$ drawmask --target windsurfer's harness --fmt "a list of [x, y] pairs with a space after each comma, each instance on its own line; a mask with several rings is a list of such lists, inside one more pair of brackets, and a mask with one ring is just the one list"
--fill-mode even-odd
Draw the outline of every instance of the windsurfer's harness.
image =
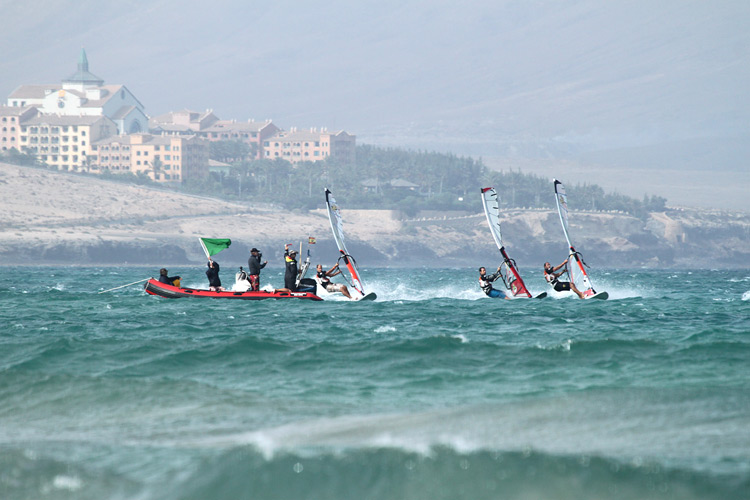
[[481, 289], [485, 294], [489, 295], [490, 292], [493, 288], [491, 283], [498, 278], [498, 275], [502, 276], [501, 272], [497, 272], [491, 275], [485, 275], [483, 278], [480, 274], [479, 280]]
[[[544, 271], [544, 275], [545, 279], [551, 286], [555, 287], [555, 285], [557, 285], [559, 281], [557, 275], [556, 277], [554, 271], [552, 271], [553, 267], [551, 267], [549, 272], [548, 273], [546, 268]], [[568, 273], [567, 264], [566, 267], [560, 274], [560, 275]]]
[[330, 278], [326, 275], [326, 271], [322, 271], [317, 273], [317, 276], [320, 281], [320, 283], [323, 288], [327, 288], [327, 286], [331, 283]]

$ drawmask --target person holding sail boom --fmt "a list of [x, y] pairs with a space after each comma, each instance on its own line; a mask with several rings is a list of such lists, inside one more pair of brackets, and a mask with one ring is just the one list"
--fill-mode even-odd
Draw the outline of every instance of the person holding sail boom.
[[553, 268], [549, 262], [544, 262], [544, 275], [545, 279], [557, 292], [568, 291], [573, 291], [581, 299], [585, 298], [584, 294], [578, 290], [573, 282], [564, 281], [560, 281], [558, 277], [567, 272], [566, 268], [559, 272], [556, 272], [564, 267], [568, 262], [568, 258], [559, 265]]
[[323, 271], [322, 263], [316, 266], [317, 277], [320, 281], [320, 285], [329, 293], [339, 292], [351, 300], [352, 297], [346, 285], [333, 283], [331, 282], [330, 277], [332, 277], [341, 274], [338, 263], [327, 271]]
[[492, 283], [500, 277], [501, 277], [501, 267], [497, 267], [497, 272], [490, 275], [486, 275], [486, 267], [479, 267], [479, 284], [482, 290], [488, 297], [495, 298], [503, 298], [507, 300], [512, 300], [503, 292], [492, 287]]

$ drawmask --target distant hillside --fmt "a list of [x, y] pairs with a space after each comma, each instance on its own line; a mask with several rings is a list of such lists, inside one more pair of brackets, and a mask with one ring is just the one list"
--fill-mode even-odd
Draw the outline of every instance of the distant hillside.
[[[201, 274], [204, 258], [197, 242], [197, 237], [230, 237], [234, 244], [217, 258], [227, 270], [246, 264], [250, 247], [260, 247], [272, 267], [281, 267], [283, 246], [317, 237], [312, 249], [314, 261], [333, 264], [338, 254], [331, 237], [328, 220], [322, 208], [311, 211], [288, 211], [266, 206], [251, 206], [191, 196], [27, 167], [0, 164], [0, 257], [4, 265], [33, 264], [77, 265], [136, 264], [181, 266]], [[669, 210], [653, 213], [644, 220], [622, 214], [599, 212], [572, 212], [571, 226], [577, 245], [590, 265], [600, 267], [747, 267], [750, 260], [750, 215], [702, 210]], [[436, 212], [421, 212], [404, 221], [399, 210], [353, 210], [342, 207], [349, 249], [363, 266], [428, 266], [432, 267], [492, 265], [498, 255], [482, 214]], [[556, 212], [548, 210], [509, 210], [504, 212], [504, 229], [508, 250], [521, 266], [535, 267], [545, 260], [564, 260], [566, 249]]]

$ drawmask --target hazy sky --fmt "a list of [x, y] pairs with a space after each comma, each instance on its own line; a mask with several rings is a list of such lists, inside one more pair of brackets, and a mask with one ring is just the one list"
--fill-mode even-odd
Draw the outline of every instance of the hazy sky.
[[222, 119], [272, 119], [279, 127], [327, 127], [356, 133], [360, 142], [444, 151], [483, 157], [492, 165], [515, 166], [564, 178], [567, 183], [594, 181], [628, 194], [661, 193], [675, 203], [750, 209], [745, 193], [750, 192], [750, 97], [750, 2], [551, 0], [451, 2], [437, 0], [360, 2], [342, 1], [317, 2], [228, 0], [208, 2], [169, 0], [102, 2], [98, 0], [13, 2], [0, 0], [0, 97], [24, 83], [56, 83], [74, 72], [80, 47], [86, 48], [92, 72], [110, 83], [123, 83], [141, 100], [150, 116], [177, 109], [213, 109]]

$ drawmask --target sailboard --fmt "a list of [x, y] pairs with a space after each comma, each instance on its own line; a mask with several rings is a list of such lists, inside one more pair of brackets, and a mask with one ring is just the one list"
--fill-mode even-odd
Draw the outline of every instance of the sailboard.
[[556, 179], [553, 179], [557, 208], [563, 230], [570, 252], [567, 268], [570, 279], [583, 294], [586, 299], [593, 298], [604, 299], [608, 298], [608, 292], [601, 292], [597, 293], [585, 269], [586, 265], [580, 252], [576, 251], [571, 241], [569, 233], [567, 195], [563, 184]]
[[373, 292], [369, 293], [365, 292], [362, 280], [354, 258], [349, 253], [346, 249], [343, 230], [343, 223], [339, 207], [329, 189], [325, 187], [326, 203], [327, 211], [334, 239], [341, 254], [338, 260], [343, 260], [348, 271], [349, 276], [348, 280], [354, 290], [352, 297], [356, 300], [373, 300], [377, 297]]
[[[503, 258], [503, 262], [501, 265], [501, 278], [506, 288], [514, 297], [525, 298], [531, 298], [532, 294], [528, 290], [518, 271], [515, 260], [509, 257], [503, 245], [499, 213], [499, 204], [497, 192], [493, 187], [481, 188], [483, 206], [489, 227], [494, 240]], [[546, 292], [543, 292], [535, 298], [542, 298], [546, 296]]]

